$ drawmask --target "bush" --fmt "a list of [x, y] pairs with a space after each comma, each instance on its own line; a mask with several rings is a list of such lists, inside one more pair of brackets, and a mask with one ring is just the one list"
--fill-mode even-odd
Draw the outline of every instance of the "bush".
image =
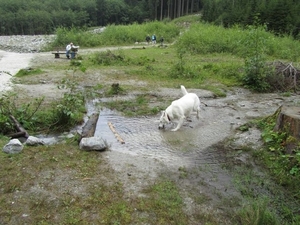
[[104, 52], [98, 52], [92, 55], [90, 58], [93, 63], [97, 65], [102, 65], [106, 66], [118, 64], [124, 64], [125, 62], [125, 56], [121, 53], [123, 52], [119, 52], [119, 54], [114, 54], [112, 51], [108, 50]]

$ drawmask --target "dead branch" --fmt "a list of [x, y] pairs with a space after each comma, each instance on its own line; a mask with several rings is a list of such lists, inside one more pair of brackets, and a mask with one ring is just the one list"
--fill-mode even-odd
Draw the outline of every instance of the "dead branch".
[[200, 102], [206, 106], [206, 107], [210, 107], [223, 108], [228, 107], [236, 111], [236, 110], [233, 106], [227, 105], [220, 106], [214, 105], [207, 105], [206, 103], [202, 102]]
[[28, 132], [23, 128], [21, 124], [17, 121], [13, 115], [11, 115], [9, 116], [12, 121], [13, 121], [15, 129], [19, 132], [16, 133], [9, 136], [11, 137], [23, 137], [28, 138], [29, 136]]

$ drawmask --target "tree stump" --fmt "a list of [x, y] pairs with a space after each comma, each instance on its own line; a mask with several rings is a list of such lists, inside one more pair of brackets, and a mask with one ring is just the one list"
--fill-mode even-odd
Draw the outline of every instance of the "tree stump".
[[300, 107], [292, 106], [282, 106], [276, 111], [278, 111], [276, 124], [274, 130], [277, 131], [281, 131], [286, 132], [290, 135], [297, 139], [297, 141], [300, 141]]

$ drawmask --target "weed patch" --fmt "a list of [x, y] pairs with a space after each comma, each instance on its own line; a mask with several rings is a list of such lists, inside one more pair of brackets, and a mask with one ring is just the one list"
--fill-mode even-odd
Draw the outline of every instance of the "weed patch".
[[129, 117], [144, 115], [154, 115], [158, 113], [158, 112], [162, 110], [162, 108], [158, 106], [152, 107], [149, 106], [150, 101], [153, 97], [150, 95], [139, 95], [133, 99], [129, 100], [121, 100], [115, 101], [103, 102], [102, 105], [112, 110], [116, 110], [120, 112], [123, 112], [125, 116], [131, 116]]
[[187, 215], [183, 211], [183, 206], [184, 206], [182, 198], [180, 196], [179, 191], [175, 183], [165, 178], [164, 181], [160, 181], [144, 190], [148, 197], [140, 199], [138, 206], [138, 211], [146, 212], [150, 219], [151, 216], [151, 224], [188, 224], [188, 219]]
[[22, 77], [31, 75], [35, 75], [44, 73], [45, 72], [40, 69], [26, 68], [28, 69], [23, 69], [19, 70], [17, 74], [15, 74], [15, 77]]

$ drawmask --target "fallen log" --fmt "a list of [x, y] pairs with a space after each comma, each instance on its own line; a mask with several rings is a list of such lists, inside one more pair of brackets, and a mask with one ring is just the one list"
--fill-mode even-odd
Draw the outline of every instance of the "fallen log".
[[108, 124], [111, 130], [114, 134], [117, 139], [121, 144], [125, 144], [125, 142], [116, 131], [114, 127], [111, 122], [108, 122]]
[[28, 133], [16, 119], [13, 115], [11, 115], [9, 116], [12, 121], [13, 121], [15, 129], [18, 131], [17, 133], [9, 135], [12, 138], [24, 137], [27, 138], [29, 137], [29, 134]]
[[12, 139], [21, 137], [25, 137], [26, 135], [26, 133], [24, 132], [15, 132], [17, 133], [9, 134], [8, 137], [10, 137]]
[[89, 118], [88, 120], [82, 129], [82, 134], [81, 132], [80, 141], [83, 138], [93, 137], [96, 129], [97, 122], [99, 117], [99, 113], [93, 113]]

